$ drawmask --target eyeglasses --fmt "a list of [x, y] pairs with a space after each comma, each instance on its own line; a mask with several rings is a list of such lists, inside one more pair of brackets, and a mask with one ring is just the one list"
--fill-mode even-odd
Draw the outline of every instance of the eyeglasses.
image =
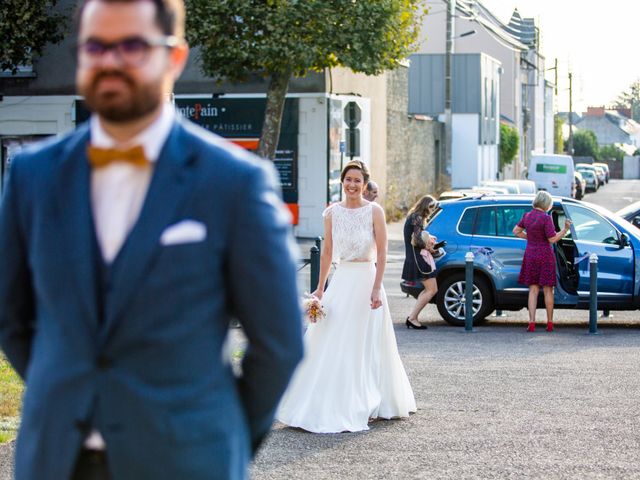
[[115, 57], [124, 65], [130, 67], [137, 67], [142, 65], [148, 60], [151, 50], [156, 47], [173, 48], [179, 44], [178, 38], [174, 36], [167, 36], [154, 39], [148, 39], [141, 37], [133, 36], [114, 42], [105, 42], [95, 39], [89, 39], [77, 45], [77, 52], [79, 63], [86, 65], [93, 65], [99, 63], [108, 51], [113, 50]]

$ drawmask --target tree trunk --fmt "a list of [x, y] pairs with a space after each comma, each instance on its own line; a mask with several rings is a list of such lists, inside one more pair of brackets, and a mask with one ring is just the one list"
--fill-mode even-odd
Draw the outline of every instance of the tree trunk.
[[267, 95], [265, 115], [257, 154], [263, 158], [272, 160], [275, 158], [275, 154], [280, 134], [282, 116], [288, 85], [291, 75], [291, 71], [272, 73], [269, 85]]

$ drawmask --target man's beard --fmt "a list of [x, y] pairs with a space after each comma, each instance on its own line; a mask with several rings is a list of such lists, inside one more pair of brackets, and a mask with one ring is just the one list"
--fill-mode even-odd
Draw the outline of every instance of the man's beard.
[[[162, 101], [162, 90], [160, 81], [141, 86], [136, 84], [134, 80], [124, 73], [117, 71], [104, 71], [97, 74], [89, 86], [85, 88], [80, 88], [80, 94], [84, 96], [87, 107], [93, 112], [108, 121], [116, 123], [134, 121], [142, 118], [156, 109]], [[108, 94], [100, 96], [96, 94], [98, 84], [103, 77], [112, 77], [117, 76], [129, 85], [130, 98], [123, 102], [116, 99], [110, 99]]]

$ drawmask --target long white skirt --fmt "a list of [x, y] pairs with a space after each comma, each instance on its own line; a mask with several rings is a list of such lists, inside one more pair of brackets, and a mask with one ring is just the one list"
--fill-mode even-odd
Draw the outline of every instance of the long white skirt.
[[394, 330], [384, 288], [381, 293], [383, 306], [372, 311], [370, 304], [370, 298], [375, 276], [375, 264], [368, 262], [344, 262], [338, 266], [323, 297], [322, 303], [327, 315], [317, 323], [309, 325], [304, 337], [305, 357], [295, 372], [291, 382], [279, 406], [276, 418], [282, 423], [316, 433], [331, 433], [368, 430], [368, 421], [373, 418], [406, 417], [417, 410], [414, 395], [398, 352]]

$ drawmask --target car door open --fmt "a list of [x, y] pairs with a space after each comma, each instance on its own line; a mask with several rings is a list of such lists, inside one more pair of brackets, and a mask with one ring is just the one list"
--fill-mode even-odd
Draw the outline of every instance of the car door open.
[[633, 296], [634, 253], [619, 231], [611, 223], [598, 213], [584, 206], [575, 204], [566, 203], [562, 206], [568, 218], [572, 221], [570, 241], [575, 245], [573, 262], [579, 275], [577, 292], [581, 302], [588, 302], [590, 294], [589, 258], [593, 254], [598, 255], [598, 304], [604, 308], [609, 304], [616, 305], [617, 309], [624, 304], [631, 304]]

